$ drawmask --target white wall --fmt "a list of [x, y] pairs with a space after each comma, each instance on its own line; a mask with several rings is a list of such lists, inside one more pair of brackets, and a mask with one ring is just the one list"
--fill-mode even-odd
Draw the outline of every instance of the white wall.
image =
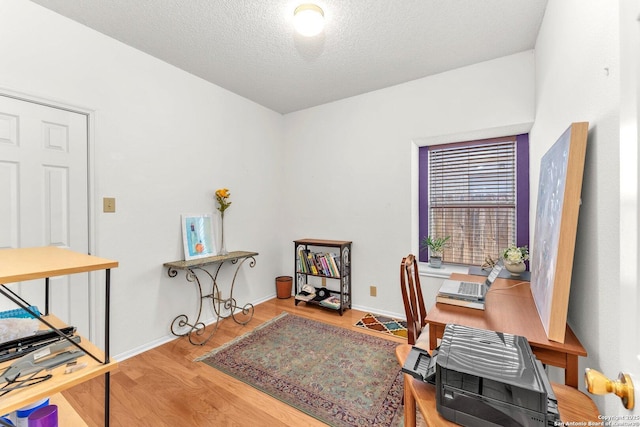
[[[293, 269], [291, 240], [307, 237], [346, 240], [352, 240], [353, 304], [359, 307], [367, 307], [379, 313], [405, 315], [399, 288], [399, 264], [403, 256], [418, 250], [415, 237], [418, 232], [412, 217], [415, 193], [413, 185], [412, 157], [418, 143], [445, 135], [460, 135], [534, 122], [534, 52], [524, 52], [317, 107], [286, 115], [284, 161], [286, 193], [292, 195], [292, 202], [287, 212], [287, 226], [283, 231], [283, 269]], [[438, 282], [429, 280], [425, 284], [426, 294], [434, 297]], [[369, 297], [369, 286], [377, 286], [377, 297]]]
[[[568, 321], [590, 355], [580, 360], [581, 370], [585, 367], [596, 368], [611, 377], [616, 377], [619, 370], [618, 342], [626, 333], [620, 327], [619, 310], [616, 306], [620, 289], [620, 242], [619, 131], [620, 73], [618, 3], [609, 1], [550, 0], [536, 44], [536, 120], [531, 133], [531, 168], [532, 207], [536, 205], [540, 158], [572, 122], [588, 121], [590, 126], [583, 182], [582, 195], [570, 298]], [[607, 398], [595, 397], [602, 413], [612, 415], [622, 408], [617, 397], [611, 395]]]
[[[274, 277], [282, 273], [278, 230], [282, 203], [282, 116], [36, 5], [23, 0], [1, 0], [0, 5], [0, 87], [95, 110], [95, 179], [96, 241], [94, 254], [120, 261], [120, 267], [112, 271], [112, 355], [135, 352], [139, 348], [167, 338], [170, 321], [183, 312], [193, 317], [196, 309], [195, 285], [185, 282], [183, 273], [171, 280], [162, 263], [182, 259], [180, 213], [216, 213], [213, 193], [219, 187], [231, 189], [233, 206], [225, 214], [226, 249], [260, 252], [254, 269], [244, 267], [235, 286], [238, 302], [258, 301], [275, 294]], [[117, 213], [101, 214], [101, 199], [106, 196], [117, 198]], [[210, 319], [211, 311], [207, 308], [203, 314]]]

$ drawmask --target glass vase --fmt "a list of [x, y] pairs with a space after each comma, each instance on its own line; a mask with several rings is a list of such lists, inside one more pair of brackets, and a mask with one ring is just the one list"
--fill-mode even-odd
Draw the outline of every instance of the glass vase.
[[227, 255], [228, 253], [225, 246], [224, 227], [224, 215], [221, 215], [221, 239], [220, 248], [218, 252], [218, 255]]

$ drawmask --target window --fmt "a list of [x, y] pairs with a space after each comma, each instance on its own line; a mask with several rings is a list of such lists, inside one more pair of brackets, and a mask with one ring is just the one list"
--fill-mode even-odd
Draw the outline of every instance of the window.
[[[517, 136], [430, 146], [420, 148], [419, 206], [420, 230], [420, 240], [427, 235], [439, 237], [451, 236], [449, 244], [443, 255], [444, 262], [473, 265], [481, 265], [487, 256], [497, 259], [501, 250], [514, 243], [519, 246], [528, 245], [529, 235], [529, 173], [528, 134]], [[420, 261], [428, 261], [428, 250], [420, 253]]]

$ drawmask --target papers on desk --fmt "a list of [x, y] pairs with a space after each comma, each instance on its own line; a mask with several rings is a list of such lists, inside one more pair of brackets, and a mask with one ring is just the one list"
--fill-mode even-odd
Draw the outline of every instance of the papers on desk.
[[485, 300], [469, 300], [457, 298], [442, 294], [438, 294], [436, 297], [436, 303], [440, 303], [459, 306], [471, 308], [475, 309], [484, 310], [485, 308]]

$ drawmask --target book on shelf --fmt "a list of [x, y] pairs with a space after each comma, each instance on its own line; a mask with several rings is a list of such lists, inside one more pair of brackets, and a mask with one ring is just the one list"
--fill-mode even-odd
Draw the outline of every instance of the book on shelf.
[[324, 272], [322, 264], [320, 260], [319, 255], [318, 253], [312, 253], [312, 257], [315, 268], [317, 272], [316, 274], [323, 275], [324, 275]]
[[474, 300], [474, 301], [451, 297], [443, 295], [438, 294], [436, 297], [436, 302], [446, 304], [459, 306], [471, 308], [475, 309], [484, 310], [485, 308], [485, 304], [484, 300]]
[[318, 270], [315, 262], [314, 255], [313, 253], [308, 250], [305, 250], [307, 263], [309, 271], [313, 274], [316, 275], [318, 274]]
[[339, 278], [340, 276], [340, 260], [338, 255], [334, 253], [311, 252], [310, 250], [302, 248], [298, 248], [297, 264], [298, 271], [305, 274], [311, 274], [330, 277]]
[[339, 260], [339, 258], [337, 254], [333, 253], [329, 253], [327, 257], [328, 262], [331, 269], [334, 277], [340, 277]]
[[320, 300], [320, 305], [331, 308], [335, 309], [339, 309], [341, 306], [340, 298], [341, 297], [332, 295], [325, 299], [321, 301]]
[[316, 294], [315, 293], [313, 294], [306, 292], [302, 291], [296, 295], [295, 298], [297, 300], [307, 302], [312, 300], [316, 298]]
[[305, 273], [309, 273], [310, 271], [308, 267], [306, 255], [305, 251], [303, 247], [299, 247], [298, 249], [297, 262], [297, 267], [299, 272]]
[[301, 290], [297, 295], [296, 293], [295, 299], [306, 302], [312, 300], [316, 298], [316, 288], [308, 284], [306, 284], [302, 286]]
[[333, 276], [333, 275], [329, 268], [328, 263], [324, 254], [317, 254], [317, 258], [322, 268], [322, 271], [325, 276]]

